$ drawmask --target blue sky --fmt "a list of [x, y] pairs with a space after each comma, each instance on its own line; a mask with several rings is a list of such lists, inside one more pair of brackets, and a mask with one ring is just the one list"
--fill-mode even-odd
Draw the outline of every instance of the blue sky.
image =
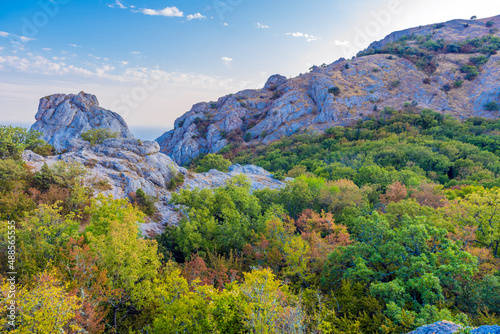
[[33, 124], [39, 98], [55, 93], [77, 93], [82, 90], [96, 95], [104, 107], [120, 113], [132, 127], [156, 127], [158, 132], [172, 127], [173, 121], [197, 102], [214, 100], [223, 95], [243, 89], [261, 87], [270, 75], [277, 73], [287, 76], [294, 76], [307, 71], [312, 64], [330, 63], [341, 57], [350, 57], [374, 40], [380, 39], [392, 31], [425, 24], [473, 16], [486, 17], [500, 14], [500, 2], [496, 0], [459, 1], [443, 0], [306, 0], [208, 0], [204, 1], [158, 0], [20, 0], [0, 2], [0, 124]]

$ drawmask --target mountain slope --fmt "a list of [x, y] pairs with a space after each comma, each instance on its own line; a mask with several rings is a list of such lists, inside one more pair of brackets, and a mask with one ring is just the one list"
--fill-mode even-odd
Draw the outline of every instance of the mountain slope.
[[[461, 119], [473, 116], [496, 117], [500, 91], [500, 56], [495, 53], [500, 47], [500, 35], [495, 27], [500, 27], [500, 15], [494, 18], [477, 21], [455, 20], [448, 23], [410, 29], [392, 34], [381, 41], [373, 44], [353, 60], [340, 59], [331, 64], [312, 68], [311, 72], [290, 79], [277, 75], [271, 76], [263, 89], [247, 90], [219, 98], [217, 102], [199, 103], [194, 105], [191, 110], [176, 120], [174, 128], [157, 139], [162, 151], [179, 164], [186, 164], [199, 155], [217, 152], [229, 144], [241, 145], [245, 142], [269, 142], [309, 129], [321, 131], [336, 125], [346, 125], [365, 117], [381, 107], [389, 106], [399, 108], [407, 103], [449, 114]], [[471, 66], [476, 68], [477, 73], [468, 73], [474, 70]], [[475, 65], [476, 59], [480, 64]]]

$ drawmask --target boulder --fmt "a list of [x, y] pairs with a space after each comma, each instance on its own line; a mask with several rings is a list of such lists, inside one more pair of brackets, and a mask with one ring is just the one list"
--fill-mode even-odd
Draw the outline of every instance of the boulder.
[[82, 92], [78, 94], [56, 94], [44, 97], [40, 99], [38, 111], [35, 117], [36, 121], [30, 129], [42, 132], [42, 139], [53, 145], [58, 152], [75, 150], [85, 146], [85, 142], [80, 139], [80, 135], [89, 129], [104, 128], [117, 133], [122, 138], [134, 138], [123, 118], [116, 113], [100, 107], [96, 96]]

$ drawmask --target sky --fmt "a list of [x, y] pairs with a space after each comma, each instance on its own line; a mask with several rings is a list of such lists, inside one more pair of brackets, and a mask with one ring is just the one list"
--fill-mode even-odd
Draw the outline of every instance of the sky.
[[121, 114], [138, 138], [153, 139], [172, 127], [175, 120], [198, 102], [216, 100], [220, 97], [244, 89], [261, 88], [269, 76], [277, 73], [291, 77], [307, 72], [311, 66], [351, 57], [375, 40], [380, 40], [392, 31], [459, 18], [468, 19], [474, 15], [480, 18], [500, 15], [500, 0], [459, 1], [455, 0], [208, 0], [21, 0], [12, 1], [0, 0], [0, 124], [30, 126], [33, 122], [40, 98], [55, 93], [76, 93], [83, 91], [96, 95], [101, 106]]

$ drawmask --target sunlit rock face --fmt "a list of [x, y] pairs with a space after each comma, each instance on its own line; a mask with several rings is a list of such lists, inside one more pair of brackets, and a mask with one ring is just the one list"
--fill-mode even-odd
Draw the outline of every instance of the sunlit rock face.
[[[488, 62], [482, 66], [477, 78], [471, 81], [465, 80], [459, 66], [469, 63], [470, 58], [480, 54], [448, 52], [436, 55], [437, 68], [434, 73], [428, 74], [409, 60], [396, 55], [378, 54], [367, 55], [350, 60], [340, 59], [329, 65], [313, 66], [309, 72], [289, 79], [277, 74], [270, 77], [262, 89], [247, 90], [221, 97], [217, 101], [195, 104], [191, 110], [176, 120], [174, 129], [167, 132], [157, 139], [162, 151], [182, 166], [201, 154], [215, 153], [232, 143], [266, 143], [301, 132], [321, 132], [332, 126], [345, 126], [353, 123], [387, 107], [402, 109], [406, 105], [430, 109], [462, 119], [474, 116], [498, 118], [498, 111], [489, 111], [484, 108], [486, 103], [500, 100], [500, 55], [495, 54], [489, 55]], [[377, 49], [404, 36], [412, 35], [431, 36], [432, 41], [443, 39], [448, 42], [459, 41], [490, 35], [500, 37], [500, 31], [491, 31], [486, 22], [494, 22], [495, 27], [500, 26], [500, 16], [481, 20], [456, 20], [437, 25], [424, 26], [393, 33], [382, 40], [372, 44], [368, 49]], [[455, 82], [462, 82], [458, 87]]]
[[58, 152], [77, 149], [83, 145], [79, 135], [88, 130], [98, 128], [106, 128], [113, 132], [118, 133], [120, 138], [134, 138], [123, 118], [116, 113], [100, 107], [96, 96], [82, 92], [78, 94], [56, 94], [41, 98], [37, 114], [35, 116], [36, 122], [30, 129], [40, 131], [43, 135], [43, 139], [54, 146]]

